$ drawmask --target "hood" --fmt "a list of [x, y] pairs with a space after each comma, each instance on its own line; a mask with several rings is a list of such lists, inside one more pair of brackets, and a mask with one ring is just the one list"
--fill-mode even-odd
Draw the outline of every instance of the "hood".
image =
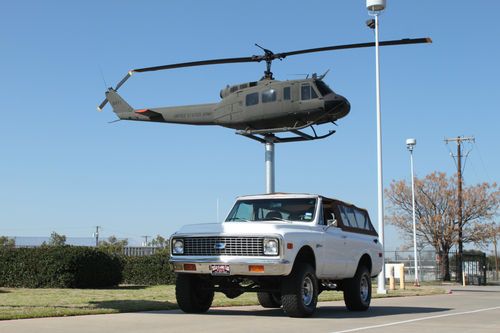
[[312, 222], [310, 225], [298, 224], [294, 224], [283, 222], [228, 222], [224, 223], [200, 224], [186, 225], [173, 235], [184, 235], [186, 234], [194, 236], [199, 235], [253, 235], [279, 234], [283, 234], [285, 230], [289, 231], [301, 229], [308, 229], [314, 225]]

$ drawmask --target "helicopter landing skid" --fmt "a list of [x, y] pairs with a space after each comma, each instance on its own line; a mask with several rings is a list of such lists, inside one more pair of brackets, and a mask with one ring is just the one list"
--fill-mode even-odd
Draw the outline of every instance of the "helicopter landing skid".
[[[244, 130], [236, 131], [236, 134], [244, 136], [257, 141], [261, 143], [267, 143], [271, 142], [276, 143], [283, 143], [292, 142], [309, 141], [327, 138], [332, 135], [337, 131], [331, 129], [327, 134], [321, 135], [317, 135], [316, 131], [312, 125], [309, 125], [314, 133], [313, 135], [308, 134], [304, 132], [299, 129], [295, 129], [291, 128], [287, 130], [283, 129], [279, 129], [278, 131], [266, 130]], [[296, 135], [295, 136], [279, 137], [274, 134], [278, 132], [290, 132]]]

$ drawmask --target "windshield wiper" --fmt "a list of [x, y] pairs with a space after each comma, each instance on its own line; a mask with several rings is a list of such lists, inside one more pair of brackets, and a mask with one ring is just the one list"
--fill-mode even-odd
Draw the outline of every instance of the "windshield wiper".
[[247, 222], [251, 222], [248, 220], [243, 218], [237, 217], [232, 217], [227, 220], [228, 221], [234, 221]]
[[285, 219], [276, 217], [269, 217], [271, 218], [267, 218], [267, 220], [276, 220], [289, 223], [293, 223], [291, 222], [293, 221]]

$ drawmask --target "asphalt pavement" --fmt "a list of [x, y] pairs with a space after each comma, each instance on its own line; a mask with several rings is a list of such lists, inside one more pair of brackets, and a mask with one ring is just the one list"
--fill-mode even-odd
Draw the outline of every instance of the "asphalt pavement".
[[0, 322], [0, 333], [17, 333], [32, 332], [41, 333], [76, 332], [105, 332], [109, 333], [148, 332], [184, 332], [188, 333], [201, 332], [213, 333], [234, 332], [298, 332], [302, 333], [323, 332], [327, 333], [370, 332], [398, 333], [409, 332], [427, 333], [500, 332], [500, 287], [453, 287], [450, 293], [440, 295], [373, 299], [371, 308], [366, 312], [348, 312], [342, 302], [326, 302], [320, 303], [316, 313], [312, 318], [299, 319], [286, 317], [280, 309], [270, 310], [255, 306], [223, 308], [212, 308], [208, 313], [200, 315], [183, 314], [180, 310], [135, 313], [15, 320]]

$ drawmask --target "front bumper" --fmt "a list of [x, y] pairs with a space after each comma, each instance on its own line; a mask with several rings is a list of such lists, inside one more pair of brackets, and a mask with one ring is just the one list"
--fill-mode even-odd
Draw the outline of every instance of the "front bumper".
[[[174, 272], [179, 273], [204, 274], [212, 274], [211, 265], [229, 265], [230, 271], [230, 276], [238, 275], [243, 276], [281, 276], [290, 274], [293, 265], [287, 260], [279, 258], [251, 258], [216, 256], [218, 257], [186, 257], [171, 257], [170, 263]], [[250, 266], [259, 265], [264, 267], [263, 271], [260, 272], [250, 271]], [[186, 265], [191, 266], [190, 269], [186, 270]], [[196, 269], [192, 270], [192, 265], [195, 265]]]

